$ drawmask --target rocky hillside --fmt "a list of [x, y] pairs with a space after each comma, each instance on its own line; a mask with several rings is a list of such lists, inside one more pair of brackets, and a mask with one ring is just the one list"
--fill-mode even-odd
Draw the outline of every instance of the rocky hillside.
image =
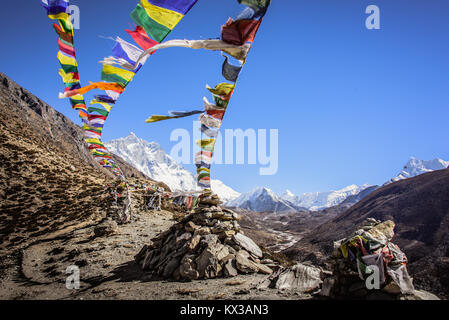
[[449, 277], [447, 273], [449, 266], [449, 170], [440, 170], [390, 184], [375, 191], [345, 212], [337, 217], [308, 232], [297, 244], [285, 252], [289, 257], [303, 261], [308, 260], [321, 264], [331, 252], [333, 247], [333, 241], [347, 236], [369, 216], [383, 221], [392, 220], [396, 222], [395, 236], [392, 240], [399, 245], [407, 255], [409, 260], [409, 270], [415, 280], [417, 287], [424, 289], [429, 289], [445, 297], [449, 297]]
[[[4, 75], [0, 73], [0, 237], [1, 249], [16, 247], [51, 233], [76, 224], [104, 217], [108, 199], [104, 189], [105, 185], [114, 181], [114, 177], [95, 162], [84, 145], [82, 131], [80, 127]], [[122, 170], [129, 175], [144, 177], [137, 170], [117, 159], [122, 166]]]

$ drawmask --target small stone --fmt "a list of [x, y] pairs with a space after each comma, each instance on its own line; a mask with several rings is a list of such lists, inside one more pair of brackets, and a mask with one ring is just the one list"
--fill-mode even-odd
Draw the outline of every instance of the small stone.
[[192, 238], [192, 234], [190, 233], [185, 233], [181, 235], [182, 236], [177, 237], [176, 242], [179, 242], [177, 243], [188, 240], [191, 238]]
[[262, 264], [257, 264], [257, 266], [259, 269], [259, 273], [264, 274], [265, 274], [269, 275], [273, 273], [273, 270], [267, 266]]
[[222, 262], [225, 258], [229, 256], [229, 250], [227, 246], [223, 246], [222, 244], [222, 248], [217, 252], [217, 257], [220, 262]]
[[270, 264], [274, 264], [274, 261], [270, 259], [264, 259], [260, 262], [263, 264], [268, 264], [266, 265]]
[[201, 236], [197, 235], [191, 238], [187, 245], [187, 250], [191, 252], [195, 250], [200, 242], [201, 238]]
[[332, 293], [332, 291], [336, 283], [336, 279], [334, 278], [328, 278], [324, 279], [320, 293], [321, 296], [330, 297]]
[[224, 265], [223, 271], [225, 276], [228, 277], [234, 277], [238, 275], [238, 272], [235, 266], [235, 260], [231, 259]]
[[208, 234], [204, 236], [203, 236], [201, 241], [200, 243], [205, 247], [211, 247], [215, 246], [215, 245], [218, 241], [218, 236], [214, 234]]
[[179, 268], [179, 274], [181, 278], [189, 280], [195, 280], [199, 278], [199, 274], [195, 267], [194, 262], [195, 255], [191, 255], [187, 254], [189, 255], [184, 256], [182, 260], [181, 259], [181, 264]]
[[185, 226], [185, 230], [188, 232], [193, 233], [200, 227], [196, 225], [196, 224], [191, 221], [189, 221]]
[[236, 256], [236, 265], [237, 269], [243, 273], [257, 273], [259, 270], [258, 266], [253, 262], [249, 260], [246, 256], [245, 251], [239, 251]]
[[177, 258], [173, 258], [167, 263], [164, 270], [163, 275], [164, 278], [168, 278], [172, 275], [179, 265], [179, 261]]
[[195, 229], [194, 236], [199, 235], [201, 236], [211, 234], [211, 232], [210, 228], [206, 227], [200, 227], [200, 228], [196, 230]]
[[236, 233], [236, 231], [232, 230], [226, 230], [224, 231], [220, 234], [221, 239], [222, 238], [229, 238], [235, 235]]
[[383, 291], [387, 293], [395, 295], [399, 295], [401, 294], [401, 290], [399, 286], [393, 281], [390, 281], [387, 285], [382, 288], [382, 292]]

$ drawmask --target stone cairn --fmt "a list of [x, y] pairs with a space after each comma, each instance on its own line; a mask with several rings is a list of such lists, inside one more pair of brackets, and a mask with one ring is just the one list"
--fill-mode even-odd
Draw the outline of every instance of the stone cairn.
[[263, 260], [263, 252], [255, 242], [244, 235], [238, 223], [239, 215], [228, 209], [220, 207], [220, 201], [216, 195], [207, 195], [200, 198], [198, 206], [193, 213], [186, 216], [178, 223], [152, 240], [152, 244], [144, 246], [135, 257], [136, 262], [153, 278], [173, 279], [179, 281], [202, 279], [208, 279], [220, 277], [233, 277], [239, 274], [248, 274], [255, 273], [270, 274], [274, 271], [269, 267], [277, 267], [270, 259]]

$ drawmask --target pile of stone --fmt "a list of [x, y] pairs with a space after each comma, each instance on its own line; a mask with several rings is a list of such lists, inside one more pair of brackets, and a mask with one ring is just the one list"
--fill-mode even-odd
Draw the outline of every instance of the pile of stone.
[[[322, 284], [320, 295], [333, 298], [347, 298], [380, 300], [415, 299], [439, 299], [430, 293], [415, 290], [406, 267], [407, 259], [404, 253], [391, 241], [394, 235], [394, 229], [395, 225], [393, 221], [382, 222], [369, 217], [364, 223], [362, 227], [354, 233], [351, 238], [339, 240], [334, 243], [334, 251], [329, 260], [332, 270], [331, 275], [325, 278]], [[371, 270], [373, 265], [379, 270], [378, 276]]]
[[144, 247], [135, 257], [136, 262], [153, 278], [161, 278], [179, 280], [185, 280], [208, 279], [220, 277], [232, 277], [241, 274], [259, 273], [270, 274], [274, 271], [267, 265], [274, 265], [272, 260], [263, 260], [263, 253], [257, 244], [243, 234], [238, 223], [239, 216], [232, 211], [219, 206], [220, 202], [216, 196], [211, 195], [201, 198], [195, 212], [186, 216], [178, 223], [152, 240], [152, 244]]

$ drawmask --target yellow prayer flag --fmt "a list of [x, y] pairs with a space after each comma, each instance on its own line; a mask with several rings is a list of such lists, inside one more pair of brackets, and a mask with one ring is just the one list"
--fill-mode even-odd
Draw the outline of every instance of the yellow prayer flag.
[[211, 93], [222, 96], [226, 96], [233, 92], [233, 91], [235, 88], [235, 84], [225, 83], [219, 83], [215, 88], [211, 88], [208, 84], [206, 87]]
[[74, 73], [65, 73], [63, 69], [60, 69], [59, 71], [59, 75], [61, 76], [64, 83], [77, 83], [80, 81], [77, 79], [73, 79]]
[[119, 68], [109, 65], [103, 64], [103, 73], [110, 75], [117, 75], [129, 82], [132, 80], [135, 75], [133, 72]]
[[90, 104], [91, 105], [97, 104], [102, 105], [105, 109], [106, 110], [109, 112], [111, 111], [112, 107], [110, 104], [99, 101], [95, 99], [91, 101]]
[[158, 23], [170, 29], [171, 30], [182, 20], [184, 16], [180, 13], [150, 4], [147, 0], [141, 0], [141, 4], [144, 9], [149, 17]]
[[64, 65], [77, 66], [77, 63], [75, 58], [70, 57], [63, 54], [59, 51], [57, 54], [57, 57], [61, 64]]
[[48, 15], [49, 18], [55, 20], [66, 20], [70, 19], [70, 17], [66, 12], [62, 12], [57, 14], [52, 15]]
[[165, 120], [171, 119], [174, 117], [169, 116], [157, 115], [153, 115], [148, 119], [147, 118], [146, 123], [152, 123]]

